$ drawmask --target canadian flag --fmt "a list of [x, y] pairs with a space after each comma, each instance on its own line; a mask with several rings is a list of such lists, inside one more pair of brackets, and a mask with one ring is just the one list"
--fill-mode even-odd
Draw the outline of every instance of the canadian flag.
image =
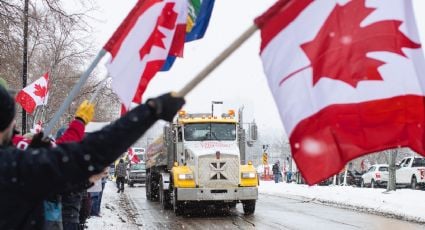
[[33, 113], [37, 106], [42, 105], [46, 105], [48, 101], [48, 83], [49, 75], [50, 74], [46, 73], [42, 77], [38, 79], [17, 93], [16, 98], [15, 97], [16, 102], [20, 104], [26, 112], [31, 113]]
[[162, 67], [170, 51], [174, 55], [181, 55], [184, 44], [186, 22], [188, 7], [186, 0], [145, 0], [138, 2], [105, 46], [104, 49], [108, 51], [112, 57], [107, 64], [108, 71], [112, 78], [112, 88], [117, 94], [124, 105], [128, 109], [132, 101], [136, 103], [141, 103], [143, 94], [146, 89], [149, 82]]
[[254, 21], [261, 30], [261, 57], [270, 88], [273, 94], [290, 141], [293, 157], [306, 181], [309, 185], [317, 183], [340, 171], [348, 161], [366, 154], [396, 147], [408, 147], [425, 156], [424, 142], [425, 114], [425, 63], [414, 18], [411, 0], [388, 0], [384, 1], [362, 0], [281, 0], [267, 12]]
[[128, 151], [128, 156], [131, 162], [136, 163], [136, 164], [140, 162], [140, 159], [139, 158], [135, 153], [132, 148], [129, 148]]

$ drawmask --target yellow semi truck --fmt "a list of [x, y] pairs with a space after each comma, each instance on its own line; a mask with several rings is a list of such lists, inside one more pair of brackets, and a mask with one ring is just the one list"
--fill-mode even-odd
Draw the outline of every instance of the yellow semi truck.
[[175, 121], [164, 127], [163, 134], [148, 146], [146, 153], [146, 169], [147, 174], [146, 189], [146, 196], [148, 200], [154, 201], [158, 200], [164, 209], [173, 209], [177, 216], [194, 207], [198, 207], [203, 204], [224, 207], [234, 207], [238, 203], [242, 203], [245, 214], [253, 214], [258, 196], [258, 181], [256, 170], [250, 161], [246, 164], [241, 164], [242, 155], [239, 148], [240, 140], [238, 136], [241, 128], [233, 110], [219, 117], [215, 117], [210, 114], [192, 114], [180, 111]]

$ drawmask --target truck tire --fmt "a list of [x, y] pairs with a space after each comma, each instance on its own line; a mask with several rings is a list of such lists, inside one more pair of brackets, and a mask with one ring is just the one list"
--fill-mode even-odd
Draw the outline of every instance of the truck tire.
[[163, 182], [161, 177], [160, 181], [159, 190], [159, 200], [161, 205], [163, 209], [168, 210], [166, 209], [171, 209], [170, 195], [169, 190], [164, 190], [163, 186]]
[[415, 189], [413, 190], [417, 189], [417, 180], [415, 176], [412, 176], [411, 183], [410, 185], [411, 189]]
[[130, 181], [128, 183], [129, 187], [134, 187], [134, 183]]
[[361, 181], [360, 187], [364, 188], [365, 186], [364, 180], [362, 178]]
[[246, 201], [242, 201], [243, 208], [245, 216], [246, 215], [251, 215], [255, 212], [256, 200], [244, 200]]
[[148, 172], [150, 173], [147, 173], [146, 184], [146, 196], [147, 200], [152, 201], [158, 201], [159, 196], [158, 195], [158, 183], [153, 177], [152, 173]]
[[174, 212], [177, 216], [185, 214], [184, 213], [184, 211], [183, 202], [177, 200], [177, 189], [174, 188], [173, 193], [173, 208]]
[[145, 184], [146, 198], [148, 201], [152, 201], [151, 191], [151, 187], [150, 189], [151, 182], [150, 182], [151, 180], [150, 173], [147, 173], [146, 183]]

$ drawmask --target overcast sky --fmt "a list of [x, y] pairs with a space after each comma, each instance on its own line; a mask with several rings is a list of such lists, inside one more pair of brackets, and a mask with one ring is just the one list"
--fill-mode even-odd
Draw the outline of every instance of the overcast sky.
[[[283, 127], [277, 109], [270, 92], [262, 68], [259, 52], [260, 36], [258, 32], [238, 50], [186, 97], [187, 103], [184, 108], [188, 111], [199, 112], [211, 112], [211, 101], [223, 101], [225, 110], [232, 108], [236, 110], [243, 105], [245, 113], [245, 121], [255, 120], [259, 125], [259, 129], [262, 134], [273, 132], [273, 135], [284, 135]], [[145, 94], [145, 99], [170, 91], [178, 91], [222, 51], [252, 24], [255, 17], [259, 15], [275, 2], [275, 0], [217, 0], [207, 33], [203, 39], [189, 43], [185, 46], [184, 59], [178, 59], [170, 71], [158, 74], [151, 82]], [[100, 21], [93, 24], [97, 31], [95, 39], [100, 49], [109, 38], [116, 28], [134, 5], [137, 0], [97, 0], [100, 10], [95, 16]], [[425, 0], [413, 0], [422, 44], [425, 44]], [[105, 71], [104, 63], [108, 58], [104, 58], [103, 62], [98, 68], [100, 72]]]

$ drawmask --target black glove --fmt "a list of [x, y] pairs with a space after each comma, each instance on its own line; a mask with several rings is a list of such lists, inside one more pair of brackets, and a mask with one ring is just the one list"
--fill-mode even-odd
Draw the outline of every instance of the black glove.
[[31, 148], [42, 148], [51, 147], [50, 139], [44, 140], [43, 139], [43, 132], [41, 132], [34, 135], [31, 142], [28, 147]]
[[167, 93], [156, 98], [150, 99], [146, 102], [149, 108], [153, 111], [157, 118], [162, 119], [166, 121], [172, 122], [173, 118], [182, 107], [185, 103], [185, 102], [184, 98], [171, 96], [171, 93]]

